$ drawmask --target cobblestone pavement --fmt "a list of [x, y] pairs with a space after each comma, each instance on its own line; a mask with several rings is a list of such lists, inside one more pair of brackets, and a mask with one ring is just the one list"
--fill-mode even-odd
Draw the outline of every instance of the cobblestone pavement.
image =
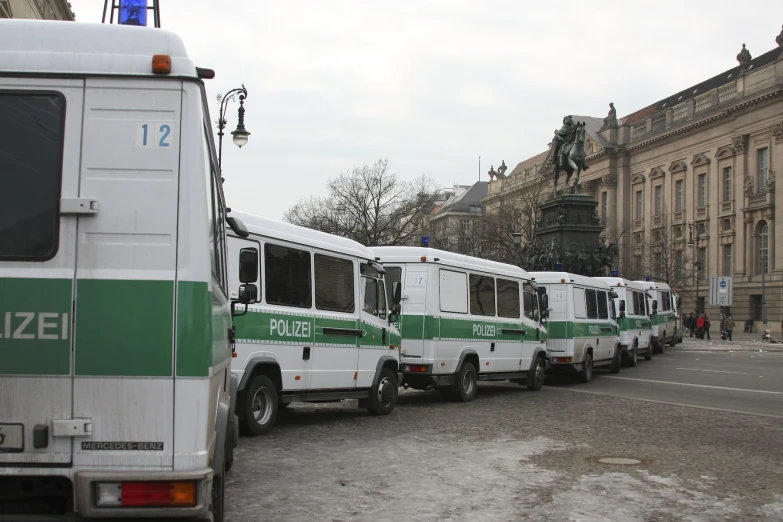
[[[240, 439], [236, 462], [227, 484], [227, 519], [231, 521], [274, 520], [383, 521], [563, 521], [664, 521], [783, 520], [783, 420], [638, 401], [550, 388], [535, 393], [509, 383], [481, 385], [476, 401], [467, 404], [442, 402], [437, 392], [402, 392], [397, 409], [389, 417], [374, 417], [356, 407], [356, 401], [322, 405], [292, 404], [270, 436]], [[609, 456], [643, 459], [641, 466], [600, 465], [588, 459]]]

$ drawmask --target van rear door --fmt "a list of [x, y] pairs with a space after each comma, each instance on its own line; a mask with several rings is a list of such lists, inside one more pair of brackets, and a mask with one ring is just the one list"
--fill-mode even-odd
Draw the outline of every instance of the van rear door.
[[9, 78], [0, 78], [0, 467], [17, 464], [67, 466], [72, 463], [72, 438], [55, 436], [60, 428], [67, 428], [72, 415], [72, 331], [77, 223], [79, 213], [78, 188], [84, 81], [79, 79]]

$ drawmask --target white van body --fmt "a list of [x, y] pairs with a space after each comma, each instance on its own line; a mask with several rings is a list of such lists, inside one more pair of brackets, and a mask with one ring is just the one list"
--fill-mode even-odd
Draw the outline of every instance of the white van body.
[[651, 311], [652, 330], [654, 350], [659, 353], [664, 353], [664, 345], [668, 343], [671, 346], [675, 346], [677, 340], [680, 334], [677, 330], [677, 324], [674, 307], [674, 300], [672, 297], [672, 291], [668, 284], [661, 282], [638, 281], [648, 293]]
[[547, 351], [548, 357], [548, 366], [553, 370], [564, 369], [575, 370], [581, 382], [589, 382], [592, 378], [592, 366], [610, 366], [612, 373], [619, 372], [621, 364], [621, 354], [619, 334], [614, 303], [610, 297], [612, 290], [607, 283], [599, 279], [563, 272], [529, 272], [539, 286], [545, 288], [549, 302], [549, 316], [546, 322], [548, 333]]
[[278, 408], [296, 401], [315, 402], [360, 399], [360, 405], [377, 414], [389, 414], [394, 407], [397, 399], [400, 337], [398, 330], [391, 324], [382, 267], [368, 248], [352, 240], [270, 219], [233, 211], [230, 216], [240, 216], [251, 234], [246, 238], [229, 235], [229, 282], [231, 299], [239, 299], [240, 283], [238, 264], [241, 250], [255, 251], [259, 261], [260, 289], [256, 302], [248, 306], [248, 314], [234, 318], [237, 330], [236, 354], [231, 370], [239, 377], [238, 411], [244, 425], [252, 435], [264, 434], [273, 426]]
[[[222, 518], [222, 476], [235, 440], [231, 422], [231, 318], [225, 266], [225, 211], [204, 85], [180, 38], [162, 29], [52, 21], [0, 20], [0, 126], [0, 232], [0, 520], [23, 513], [38, 521], [46, 516], [82, 519], [105, 518]], [[152, 74], [153, 55], [170, 55], [170, 74]], [[150, 506], [152, 493], [165, 495]]]
[[675, 343], [683, 343], [684, 325], [684, 319], [681, 307], [682, 303], [682, 298], [676, 291], [672, 290], [671, 294], [672, 298], [672, 306], [675, 316]]
[[[596, 278], [605, 281], [617, 295], [614, 301], [618, 317], [617, 321], [620, 334], [620, 345], [623, 355], [624, 362], [631, 366], [636, 366], [637, 359], [640, 354], [644, 354], [646, 359], [650, 360], [653, 354], [652, 341], [652, 327], [649, 315], [649, 305], [646, 291], [638, 281], [633, 281], [617, 277], [600, 277]], [[621, 302], [625, 309], [621, 313]]]
[[479, 380], [513, 380], [537, 390], [543, 382], [546, 360], [546, 329], [542, 326], [538, 295], [527, 273], [519, 267], [430, 248], [392, 246], [371, 248], [384, 264], [389, 289], [401, 283], [402, 308], [399, 324], [402, 341], [401, 360], [404, 386], [416, 389], [439, 387], [445, 397], [466, 401], [473, 400]]

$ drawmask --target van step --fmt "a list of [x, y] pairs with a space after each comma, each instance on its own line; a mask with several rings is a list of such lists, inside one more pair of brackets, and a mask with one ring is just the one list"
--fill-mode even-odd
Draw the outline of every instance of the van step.
[[363, 399], [368, 398], [369, 389], [357, 389], [338, 391], [324, 391], [304, 392], [288, 394], [284, 393], [281, 396], [281, 402], [298, 402], [317, 401], [332, 400], [355, 399]]
[[496, 373], [479, 374], [478, 379], [480, 381], [495, 381], [515, 379], [524, 378], [527, 376], [527, 370], [522, 372]]

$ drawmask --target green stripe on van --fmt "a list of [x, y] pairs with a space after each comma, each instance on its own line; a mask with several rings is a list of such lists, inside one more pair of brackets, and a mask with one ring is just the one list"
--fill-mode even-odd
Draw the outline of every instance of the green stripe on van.
[[669, 322], [675, 322], [675, 316], [674, 312], [659, 312], [652, 316], [652, 324], [657, 326], [658, 325]]
[[77, 282], [75, 374], [96, 376], [172, 376], [174, 309], [174, 281], [119, 280], [102, 280], [84, 279]]
[[0, 278], [0, 374], [9, 375], [70, 375], [72, 283], [72, 279], [4, 278]]
[[[401, 315], [399, 322], [399, 327], [403, 339], [430, 341], [435, 339], [464, 340], [472, 341], [487, 340], [502, 342], [512, 342], [526, 340], [538, 340], [536, 332], [539, 328], [525, 325], [520, 322], [513, 322], [502, 320], [489, 321], [478, 318], [461, 319], [453, 318], [438, 318], [427, 315]], [[520, 331], [525, 331], [524, 336]]]
[[585, 322], [563, 321], [548, 321], [545, 326], [547, 327], [549, 339], [569, 339], [579, 337], [611, 337], [616, 336], [618, 332], [617, 327], [607, 322]]

